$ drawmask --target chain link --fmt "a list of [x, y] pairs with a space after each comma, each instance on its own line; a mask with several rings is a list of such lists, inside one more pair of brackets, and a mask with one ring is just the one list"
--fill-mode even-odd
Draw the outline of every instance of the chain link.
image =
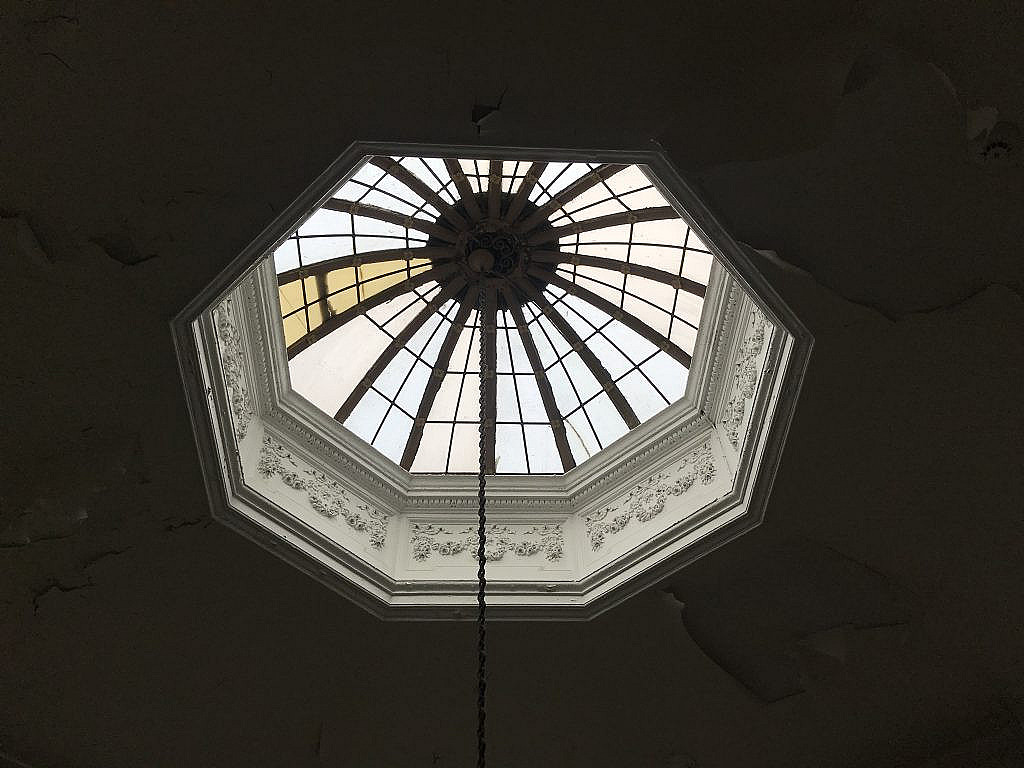
[[478, 637], [478, 687], [477, 768], [485, 768], [486, 750], [485, 724], [486, 718], [486, 663], [487, 659], [486, 642], [486, 604], [485, 600], [486, 578], [486, 519], [485, 498], [486, 476], [486, 434], [485, 421], [487, 413], [486, 395], [488, 388], [485, 381], [489, 372], [487, 354], [488, 344], [484, 342], [485, 325], [488, 309], [486, 288], [482, 285], [479, 292], [478, 311], [478, 321], [480, 329], [480, 361], [479, 422], [478, 528], [478, 574], [478, 617], [477, 621]]

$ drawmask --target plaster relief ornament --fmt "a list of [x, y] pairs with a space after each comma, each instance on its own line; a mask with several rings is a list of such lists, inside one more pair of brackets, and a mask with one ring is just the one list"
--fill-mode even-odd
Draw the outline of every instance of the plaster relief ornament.
[[235, 323], [232, 312], [232, 299], [226, 299], [214, 313], [220, 359], [225, 385], [228, 395], [236, 439], [241, 440], [245, 438], [250, 423], [255, 414], [255, 409], [246, 383], [240, 335]]
[[754, 397], [760, 372], [758, 362], [765, 343], [767, 328], [767, 322], [762, 312], [755, 307], [752, 311], [747, 332], [739, 349], [732, 386], [732, 395], [724, 409], [722, 422], [725, 429], [727, 439], [734, 449], [739, 449], [741, 430], [749, 401]]
[[626, 528], [632, 520], [642, 523], [649, 522], [662, 513], [670, 497], [683, 495], [697, 483], [708, 485], [714, 481], [716, 472], [710, 444], [704, 444], [698, 449], [673, 474], [659, 473], [642, 481], [626, 495], [622, 507], [610, 507], [585, 517], [584, 522], [592, 550], [599, 551], [607, 536], [618, 533]]
[[[561, 525], [535, 525], [517, 528], [509, 525], [491, 525], [486, 528], [485, 557], [488, 562], [501, 560], [510, 553], [518, 558], [528, 558], [541, 553], [547, 561], [558, 561], [563, 557], [564, 535]], [[477, 529], [471, 526], [459, 528], [429, 524], [413, 523], [411, 529], [411, 556], [418, 561], [426, 561], [434, 554], [444, 557], [451, 557], [469, 551], [475, 561], [479, 540]]]
[[266, 478], [277, 477], [288, 487], [306, 492], [310, 506], [319, 514], [329, 519], [342, 518], [352, 530], [366, 533], [371, 546], [378, 550], [385, 547], [389, 516], [365, 504], [356, 504], [355, 511], [349, 508], [350, 500], [347, 492], [342, 486], [319, 471], [302, 465], [284, 446], [265, 434], [257, 467], [257, 471]]

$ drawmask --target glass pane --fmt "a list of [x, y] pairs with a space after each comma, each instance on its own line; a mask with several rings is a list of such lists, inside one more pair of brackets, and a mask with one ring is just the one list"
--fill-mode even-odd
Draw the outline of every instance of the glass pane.
[[526, 443], [531, 471], [537, 473], [561, 473], [563, 469], [557, 450], [552, 431], [549, 426], [527, 425], [524, 428], [526, 436]]
[[371, 389], [362, 397], [350, 416], [345, 422], [345, 426], [368, 443], [372, 441], [375, 434], [389, 407], [389, 402]]
[[448, 452], [450, 444], [452, 429], [452, 424], [432, 424], [428, 423], [424, 427], [422, 438], [418, 451], [411, 467], [411, 472], [444, 472], [446, 468]]
[[618, 382], [618, 386], [629, 402], [637, 416], [642, 421], [648, 419], [669, 405], [639, 371], [633, 371]]
[[[709, 281], [711, 268], [713, 257], [709, 254], [691, 250], [688, 250], [683, 261], [682, 275], [688, 278], [706, 285]], [[691, 234], [691, 240], [695, 239]]]
[[536, 379], [533, 375], [516, 376], [516, 382], [523, 421], [548, 421]]
[[695, 326], [699, 324], [704, 301], [699, 297], [684, 291], [680, 291], [676, 301], [675, 314], [690, 324]]
[[509, 332], [509, 338], [513, 368], [516, 373], [527, 373], [532, 371], [528, 356], [520, 334], [517, 328]]
[[585, 402], [601, 390], [601, 386], [590, 369], [575, 351], [564, 359], [564, 365], [579, 397]]
[[520, 421], [520, 416], [514, 376], [510, 375], [498, 375], [497, 380], [497, 389], [496, 412], [498, 421]]
[[499, 328], [496, 337], [496, 352], [497, 356], [496, 365], [496, 371], [499, 373], [513, 373], [510, 351], [509, 350], [509, 336], [506, 330]]
[[454, 426], [450, 461], [448, 467], [448, 472], [477, 472], [479, 468], [479, 453], [478, 448], [479, 426], [475, 424], [458, 424]]
[[522, 429], [519, 425], [509, 425], [497, 424], [496, 429], [495, 454], [495, 468], [497, 472], [514, 473], [527, 473], [526, 453]]
[[463, 381], [462, 390], [456, 416], [456, 421], [476, 421], [479, 417], [479, 396], [480, 378], [478, 374], [465, 374]]
[[415, 359], [407, 350], [402, 349], [386, 367], [373, 383], [374, 388], [386, 397], [393, 398], [397, 394], [402, 383], [411, 369]]
[[638, 222], [633, 227], [633, 242], [642, 243], [677, 245], [682, 246], [686, 240], [686, 235], [688, 228], [685, 222], [680, 219], [661, 220]]
[[607, 394], [602, 393], [584, 407], [602, 445], [606, 446], [627, 432], [627, 426]]
[[645, 324], [664, 336], [668, 336], [670, 314], [656, 306], [626, 294], [623, 301], [623, 309]]
[[[442, 316], [438, 313], [433, 313], [410, 338], [406, 345], [409, 350], [415, 354], [419, 354], [433, 337], [442, 321]], [[424, 305], [419, 305], [417, 313], [423, 309]]]
[[352, 220], [350, 214], [324, 209], [318, 209], [299, 227], [298, 234], [302, 236], [352, 234]]
[[672, 325], [670, 340], [682, 349], [692, 355], [694, 348], [696, 339], [697, 331], [681, 322], [675, 321]]
[[565, 419], [566, 432], [576, 438], [583, 448], [583, 459], [577, 457], [578, 463], [595, 454], [600, 448], [595, 434], [589, 423], [584, 410], [579, 410]]
[[[641, 170], [636, 165], [632, 165], [607, 178], [606, 183], [616, 195], [622, 195], [635, 190], [650, 186], [651, 182]], [[660, 205], [666, 204], [662, 198]]]
[[664, 352], [660, 352], [639, 367], [645, 373], [654, 385], [670, 404], [683, 397], [687, 378], [687, 370], [677, 361]]
[[385, 419], [376, 439], [373, 444], [380, 451], [397, 463], [401, 459], [413, 422], [408, 416], [396, 408], [392, 408]]
[[683, 252], [681, 248], [645, 245], [634, 245], [630, 252], [630, 262], [651, 267], [676, 275], [679, 271]]
[[609, 372], [612, 378], [615, 379], [632, 369], [633, 363], [620, 352], [605, 336], [597, 334], [587, 343], [598, 358]]
[[416, 414], [432, 372], [431, 368], [421, 362], [416, 362], [400, 391], [396, 403], [410, 414]]
[[555, 399], [557, 405], [561, 414], [565, 414], [575, 408], [579, 405], [579, 401], [574, 392], [571, 385], [567, 374], [560, 364], [558, 364], [549, 369], [547, 374]]
[[352, 255], [354, 251], [353, 239], [349, 236], [339, 237], [304, 237], [298, 242], [303, 265], [309, 265], [330, 259]]
[[566, 295], [563, 300], [566, 305], [586, 319], [591, 326], [598, 328], [604, 325], [611, 319], [609, 315], [581, 298], [571, 295]]
[[275, 270], [278, 274], [285, 271], [297, 268], [299, 264], [298, 252], [295, 240], [290, 238], [283, 243], [274, 253]]
[[432, 421], [454, 421], [462, 379], [462, 374], [447, 374], [444, 379], [436, 396], [428, 417]]

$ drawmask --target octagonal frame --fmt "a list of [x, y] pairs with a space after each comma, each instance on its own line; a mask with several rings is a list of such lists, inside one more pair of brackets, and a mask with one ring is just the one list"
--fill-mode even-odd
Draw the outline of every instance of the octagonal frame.
[[[659, 150], [606, 151], [355, 142], [202, 291], [171, 323], [213, 516], [384, 619], [464, 619], [473, 617], [475, 583], [464, 575], [415, 582], [406, 572], [385, 574], [365, 557], [292, 523], [293, 513], [246, 483], [239, 446], [229, 439], [231, 396], [225, 384], [214, 315], [245, 284], [251, 299], [266, 305], [270, 274], [260, 266], [281, 242], [370, 155], [388, 155], [635, 164], [648, 171], [653, 184], [699, 234], [723, 269], [720, 310], [734, 322], [732, 337], [708, 353], [707, 378], [724, 378], [744, 341], [739, 319], [761, 316], [771, 329], [740, 444], [730, 464], [732, 487], [626, 550], [595, 570], [569, 582], [563, 578], [494, 579], [489, 593], [490, 615], [500, 619], [589, 619], [761, 523], [813, 342], [805, 327], [754, 267], [746, 247], [736, 243]], [[599, 506], [618, 492], [634, 493], [669, 464], [695, 454], [704, 435], [691, 425], [667, 436], [665, 424], [642, 426], [620, 439], [629, 445], [619, 457], [618, 480], [591, 476], [587, 482]], [[293, 445], [277, 445], [333, 482], [354, 480], [346, 471], [387, 477], [383, 485], [401, 478], [372, 455], [340, 465], [320, 462], [317, 453], [338, 450], [321, 428]], [[436, 519], [437, 501], [452, 508], [446, 519], [460, 526], [473, 517], [457, 506], [476, 489], [472, 479], [443, 476], [406, 484], [401, 493], [416, 489], [432, 497], [425, 525]], [[546, 502], [535, 478], [513, 475], [508, 483], [499, 477], [488, 481], [497, 498], [498, 518], [516, 507], [518, 489], [542, 506]], [[310, 415], [309, 409], [291, 399], [278, 377], [275, 393], [252, 405], [256, 421], [268, 414]], [[582, 541], [592, 532], [588, 518], [574, 510], [542, 511], [537, 507], [527, 524], [546, 525], [565, 517], [565, 528]], [[715, 429], [724, 399], [705, 397], [689, 405]], [[266, 437], [287, 441], [297, 427], [260, 422]], [[276, 318], [265, 316], [256, 324], [251, 314], [239, 325], [271, 332]], [[370, 491], [361, 498], [379, 504], [385, 496]], [[244, 375], [255, 389], [252, 361]], [[661, 441], [653, 447], [643, 445], [644, 437]], [[662, 430], [653, 438], [643, 430]], [[274, 366], [264, 358], [264, 371]]]

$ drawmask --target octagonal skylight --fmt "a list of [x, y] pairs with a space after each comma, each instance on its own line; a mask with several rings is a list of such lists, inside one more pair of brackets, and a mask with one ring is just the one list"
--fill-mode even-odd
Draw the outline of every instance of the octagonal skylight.
[[402, 467], [415, 473], [476, 472], [479, 452], [480, 343], [486, 368], [497, 374], [484, 380], [490, 406], [484, 417], [484, 441], [489, 471], [499, 474], [560, 474], [574, 468], [684, 396], [713, 262], [711, 251], [637, 164], [389, 156], [371, 155], [273, 254], [292, 389]]
[[388, 618], [468, 618], [477, 604], [478, 434], [485, 437], [488, 615], [499, 618], [588, 619], [760, 523], [811, 346], [809, 334], [757, 270], [753, 250], [733, 240], [661, 152], [444, 146], [355, 142], [182, 311], [172, 326], [214, 516], [375, 613]]

